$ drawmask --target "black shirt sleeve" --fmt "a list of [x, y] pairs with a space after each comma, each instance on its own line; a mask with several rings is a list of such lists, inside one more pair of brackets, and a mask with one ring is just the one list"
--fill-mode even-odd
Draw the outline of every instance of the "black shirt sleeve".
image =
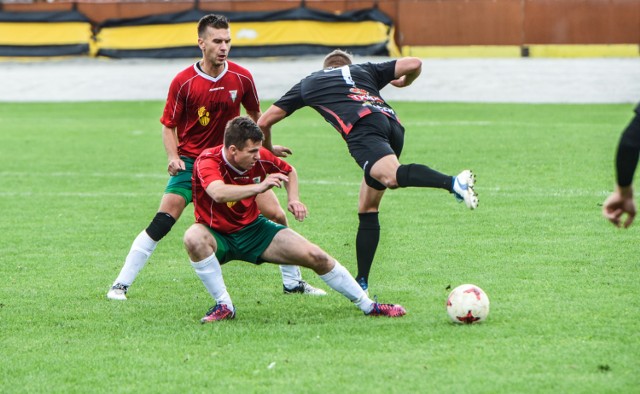
[[305, 106], [305, 104], [301, 92], [301, 88], [302, 80], [295, 85], [284, 95], [273, 104], [286, 112], [288, 116], [297, 110]]
[[616, 156], [617, 184], [622, 187], [626, 187], [632, 184], [640, 153], [640, 104], [635, 108], [635, 116], [621, 135]]

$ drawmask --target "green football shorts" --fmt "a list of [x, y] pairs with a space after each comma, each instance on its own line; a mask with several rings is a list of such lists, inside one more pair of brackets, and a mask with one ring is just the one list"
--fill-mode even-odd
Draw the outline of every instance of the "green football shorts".
[[185, 164], [185, 170], [180, 171], [174, 176], [170, 176], [169, 180], [165, 189], [165, 194], [170, 193], [182, 196], [185, 200], [186, 205], [192, 202], [192, 177], [193, 167], [195, 159], [182, 156], [181, 157]]
[[257, 219], [243, 229], [231, 234], [221, 234], [210, 228], [209, 230], [216, 240], [217, 246], [216, 256], [221, 264], [234, 260], [240, 260], [249, 262], [255, 264], [261, 264], [266, 261], [260, 257], [271, 243], [276, 234], [287, 227], [266, 219], [263, 215], [259, 215]]

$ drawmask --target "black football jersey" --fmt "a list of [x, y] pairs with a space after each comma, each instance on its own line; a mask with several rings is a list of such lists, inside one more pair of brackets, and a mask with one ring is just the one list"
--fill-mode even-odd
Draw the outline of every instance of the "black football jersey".
[[319, 114], [345, 137], [349, 133], [356, 122], [363, 117], [373, 112], [382, 113], [395, 120], [399, 121], [394, 111], [380, 95], [380, 90], [395, 78], [395, 60], [381, 63], [364, 63], [317, 71], [304, 78], [273, 104], [286, 112], [287, 116], [299, 109], [306, 106], [313, 107]]

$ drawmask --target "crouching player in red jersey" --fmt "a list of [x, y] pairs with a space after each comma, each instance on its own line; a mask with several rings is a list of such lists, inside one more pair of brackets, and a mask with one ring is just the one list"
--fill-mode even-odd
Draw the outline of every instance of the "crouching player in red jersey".
[[307, 207], [299, 201], [297, 176], [295, 169], [262, 146], [264, 135], [254, 121], [247, 117], [238, 117], [228, 122], [224, 136], [224, 145], [204, 150], [195, 161], [192, 182], [196, 222], [185, 232], [184, 243], [195, 271], [216, 303], [201, 320], [202, 323], [235, 318], [235, 310], [222, 276], [221, 265], [231, 260], [241, 260], [256, 264], [265, 262], [306, 267], [315, 271], [326, 284], [349, 299], [368, 316], [402, 317], [406, 312], [402, 305], [380, 304], [371, 300], [347, 270], [326, 252], [286, 226], [270, 221], [260, 214], [256, 201], [257, 196], [272, 189], [284, 185], [288, 198], [287, 208], [299, 222], [307, 216]]

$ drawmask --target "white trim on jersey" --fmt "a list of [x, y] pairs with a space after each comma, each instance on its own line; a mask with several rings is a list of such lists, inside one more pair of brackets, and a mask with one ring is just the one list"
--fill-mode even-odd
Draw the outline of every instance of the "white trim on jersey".
[[224, 70], [217, 77], [213, 77], [203, 72], [198, 65], [200, 63], [198, 62], [194, 63], [193, 67], [197, 74], [206, 79], [210, 80], [214, 82], [217, 82], [224, 77], [228, 69], [228, 64], [225, 60], [224, 66]]

